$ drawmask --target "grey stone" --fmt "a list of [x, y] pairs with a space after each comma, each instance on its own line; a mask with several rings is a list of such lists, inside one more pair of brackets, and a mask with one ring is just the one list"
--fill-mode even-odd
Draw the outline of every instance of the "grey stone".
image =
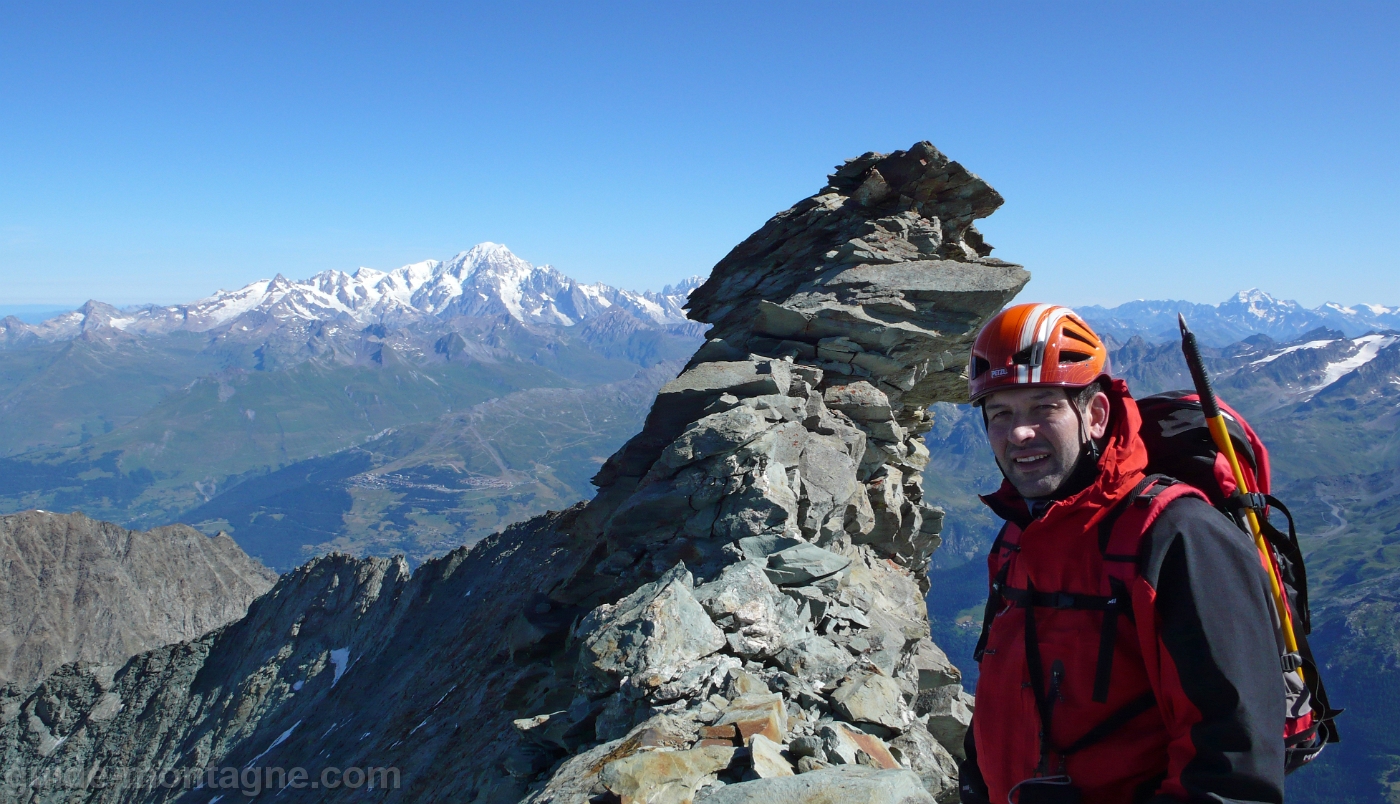
[[[766, 395], [743, 400], [742, 404], [754, 409], [771, 421], [802, 422], [806, 417], [806, 398], [800, 399], [790, 395]], [[802, 382], [800, 379], [793, 382]]]
[[685, 804], [692, 801], [696, 790], [704, 781], [730, 766], [737, 750], [733, 747], [705, 746], [681, 751], [654, 751], [638, 753], [609, 762], [602, 769], [600, 779], [608, 790], [630, 801], [648, 802], [652, 804]]
[[513, 725], [518, 733], [527, 741], [547, 747], [553, 747], [567, 751], [573, 751], [586, 742], [591, 742], [595, 732], [592, 726], [592, 716], [597, 713], [594, 707], [584, 706], [581, 711], [573, 712], [567, 710], [543, 714], [513, 721]]
[[[797, 422], [781, 422], [742, 447], [737, 454], [740, 460], [758, 465], [764, 462], [778, 465], [785, 469], [799, 466], [800, 457], [809, 435], [805, 427]], [[789, 484], [789, 488], [794, 492], [798, 491]]]
[[799, 604], [807, 606], [812, 623], [820, 623], [823, 619], [827, 610], [831, 605], [830, 598], [820, 589], [814, 586], [784, 587], [782, 591]]
[[815, 580], [827, 577], [843, 570], [851, 564], [850, 559], [808, 543], [802, 543], [773, 554], [768, 558], [767, 575], [777, 585], [805, 585]]
[[681, 563], [652, 584], [645, 585], [616, 604], [601, 606], [588, 614], [577, 628], [586, 667], [597, 678], [615, 683], [627, 676], [638, 678], [644, 686], [656, 687], [680, 674], [692, 663], [721, 649], [727, 644], [723, 632], [714, 625], [691, 591], [692, 577]]
[[775, 657], [783, 669], [820, 687], [842, 677], [855, 660], [851, 654], [824, 637], [808, 636], [785, 648]]
[[593, 721], [593, 737], [599, 741], [609, 741], [625, 736], [637, 723], [646, 718], [648, 713], [640, 692], [629, 684], [624, 684], [619, 691], [601, 700], [602, 705]]
[[927, 790], [940, 802], [953, 802], [958, 800], [958, 760], [951, 754], [923, 728], [916, 726], [909, 729], [890, 742], [890, 748], [903, 765], [916, 773]]
[[940, 689], [944, 694], [936, 696], [931, 703], [926, 721], [928, 732], [955, 757], [964, 758], [964, 737], [972, 719], [973, 713], [971, 697], [957, 687], [950, 686]]
[[933, 804], [934, 800], [924, 788], [915, 774], [906, 770], [881, 770], [852, 765], [838, 768], [815, 769], [795, 776], [756, 780], [727, 785], [712, 792], [703, 799], [703, 804]]
[[770, 693], [768, 685], [759, 677], [745, 670], [732, 670], [729, 676], [729, 687], [734, 697], [741, 697], [747, 695], [758, 695]]
[[686, 488], [695, 484], [685, 482], [694, 478], [667, 478], [647, 483], [623, 501], [608, 520], [606, 526], [609, 535], [616, 543], [651, 543], [671, 540], [695, 511], [691, 501], [691, 491], [699, 491], [698, 487]]
[[888, 421], [892, 415], [891, 402], [886, 394], [866, 381], [858, 381], [843, 385], [833, 385], [824, 391], [824, 405], [833, 410], [838, 410], [859, 421]]
[[760, 778], [773, 778], [793, 776], [794, 772], [792, 765], [783, 755], [782, 746], [774, 742], [761, 734], [755, 734], [749, 741], [751, 768], [754, 774]]
[[814, 735], [807, 735], [793, 739], [789, 744], [788, 749], [791, 755], [798, 758], [824, 756], [824, 742], [821, 738]]
[[714, 620], [719, 621], [727, 620], [728, 642], [731, 651], [746, 658], [764, 658], [772, 656], [782, 649], [788, 640], [800, 636], [803, 623], [796, 602], [779, 591], [765, 573], [761, 559], [730, 565], [717, 579], [698, 588], [695, 592], [696, 598]]
[[865, 429], [876, 440], [890, 443], [901, 444], [905, 439], [908, 433], [895, 422], [891, 420], [873, 421], [865, 423]]
[[732, 479], [732, 491], [728, 490], [720, 504], [712, 529], [714, 535], [726, 541], [738, 541], [747, 537], [794, 533], [798, 532], [796, 521], [799, 499], [789, 483], [789, 479], [783, 465], [776, 463], [770, 463], [761, 469], [741, 474]]
[[718, 654], [706, 658], [689, 667], [673, 680], [658, 687], [651, 695], [652, 700], [663, 703], [680, 699], [704, 699], [713, 691], [722, 688], [731, 672], [736, 670], [742, 666], [742, 662], [736, 657]]
[[[916, 678], [919, 700], [923, 700], [925, 694], [930, 694], [939, 689], [960, 684], [961, 674], [957, 667], [950, 661], [944, 651], [926, 637], [920, 639], [913, 650], [908, 653], [903, 672]], [[928, 714], [930, 709], [916, 702], [915, 711], [921, 715]]]
[[[908, 632], [918, 627], [913, 621], [892, 616], [877, 606], [871, 605], [868, 617], [870, 624], [868, 628], [847, 628], [848, 634], [842, 636], [838, 641], [844, 644], [847, 649], [859, 654], [862, 661], [876, 668], [885, 676], [894, 677], [904, 656], [904, 646], [910, 641]], [[917, 689], [917, 683], [912, 679], [907, 682], [911, 696]]]
[[909, 438], [906, 444], [908, 448], [906, 453], [905, 464], [911, 469], [922, 472], [928, 465], [931, 456], [928, 449], [922, 438]]
[[731, 394], [723, 393], [703, 408], [703, 415], [710, 415], [723, 412], [729, 410], [742, 404], [742, 400]]
[[706, 362], [689, 369], [663, 387], [657, 396], [661, 401], [670, 396], [713, 395], [728, 393], [740, 398], [787, 393], [791, 382], [790, 365], [780, 360], [746, 361]]
[[774, 425], [753, 408], [741, 405], [725, 411], [705, 416], [687, 427], [680, 436], [665, 449], [652, 468], [653, 473], [669, 473], [691, 463], [735, 450], [752, 440]]
[[573, 756], [562, 763], [549, 778], [547, 784], [524, 798], [521, 804], [562, 804], [569, 801], [576, 802], [585, 801], [596, 793], [604, 792], [605, 788], [598, 777], [605, 760], [621, 747], [622, 739], [603, 743]]
[[877, 736], [869, 734], [857, 727], [839, 721], [822, 723], [817, 728], [816, 733], [823, 741], [826, 760], [831, 763], [852, 765], [859, 764], [873, 765], [888, 769], [900, 767], [886, 743]]
[[902, 731], [907, 725], [902, 713], [902, 696], [900, 687], [893, 679], [877, 674], [865, 674], [850, 679], [842, 683], [832, 695], [832, 699], [841, 715], [850, 722], [875, 724], [894, 731]]
[[802, 543], [799, 539], [772, 533], [738, 539], [738, 543], [746, 559], [766, 559], [769, 555]]
[[871, 624], [870, 619], [858, 608], [838, 604], [828, 607], [826, 613], [828, 617], [862, 628], [868, 628]]
[[855, 476], [856, 463], [847, 453], [844, 443], [834, 436], [811, 436], [807, 440], [798, 465], [801, 471], [802, 493], [807, 505], [801, 527], [805, 533], [815, 533], [832, 513], [845, 506], [848, 501], [863, 491]]

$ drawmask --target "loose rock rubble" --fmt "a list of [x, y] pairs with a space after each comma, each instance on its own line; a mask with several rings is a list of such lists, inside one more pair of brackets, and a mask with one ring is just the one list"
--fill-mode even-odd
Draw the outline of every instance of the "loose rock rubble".
[[[76, 667], [31, 690], [1, 690], [0, 761], [26, 774], [51, 776], [104, 763], [161, 772], [204, 766], [391, 766], [402, 772], [401, 786], [359, 794], [388, 801], [565, 804], [753, 804], [950, 801], [956, 798], [956, 759], [972, 707], [957, 670], [928, 636], [925, 569], [938, 544], [943, 512], [924, 494], [930, 402], [962, 399], [967, 351], [978, 327], [1030, 279], [1024, 269], [992, 258], [972, 223], [1001, 204], [995, 190], [924, 142], [904, 152], [865, 155], [838, 168], [822, 191], [779, 214], [722, 260], [691, 298], [690, 317], [714, 326], [683, 372], [661, 390], [642, 431], [601, 467], [594, 500], [520, 525], [418, 568], [329, 556], [287, 575], [238, 622], [193, 642], [140, 655], [110, 678]], [[95, 788], [79, 798], [90, 801], [166, 801], [180, 792], [132, 784]], [[322, 791], [286, 788], [279, 801], [321, 800]], [[58, 787], [36, 792], [35, 802], [75, 800]]]

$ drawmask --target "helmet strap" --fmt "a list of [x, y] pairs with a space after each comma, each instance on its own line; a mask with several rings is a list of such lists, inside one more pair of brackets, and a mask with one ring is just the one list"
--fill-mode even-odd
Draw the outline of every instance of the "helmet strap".
[[1072, 470], [1052, 497], [1056, 499], [1063, 499], [1074, 495], [1091, 485], [1097, 477], [1102, 453], [1100, 446], [1092, 437], [1079, 406], [1071, 394], [1069, 401], [1077, 419], [1079, 436], [1079, 455]]

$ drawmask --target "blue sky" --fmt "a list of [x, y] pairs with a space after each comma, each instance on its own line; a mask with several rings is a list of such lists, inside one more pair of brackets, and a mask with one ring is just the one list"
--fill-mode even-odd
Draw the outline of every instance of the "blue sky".
[[329, 268], [390, 268], [493, 240], [580, 279], [645, 289], [703, 272], [773, 213], [817, 190], [832, 165], [868, 150], [892, 151], [926, 138], [999, 189], [1008, 203], [981, 227], [1001, 258], [1025, 264], [1036, 276], [1023, 298], [1110, 304], [1141, 297], [1216, 301], [1251, 285], [1312, 305], [1327, 300], [1400, 304], [1400, 151], [1400, 4], [1185, 3], [475, 3], [330, 3], [6, 4], [0, 8], [0, 305], [73, 304], [92, 297], [115, 303], [184, 301], [280, 272], [295, 279]]

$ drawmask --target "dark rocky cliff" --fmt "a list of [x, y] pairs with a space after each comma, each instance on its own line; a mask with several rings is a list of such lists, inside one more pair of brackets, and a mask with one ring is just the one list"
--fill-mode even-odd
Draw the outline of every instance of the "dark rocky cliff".
[[65, 664], [76, 661], [120, 665], [135, 654], [165, 644], [192, 639], [245, 615], [249, 602], [270, 589], [277, 575], [247, 556], [226, 534], [211, 538], [180, 524], [141, 532], [75, 514], [66, 515], [33, 511], [0, 517], [0, 558], [6, 571], [0, 574], [0, 682], [29, 686]]
[[[952, 756], [970, 704], [954, 667], [931, 640], [921, 592], [943, 514], [923, 493], [929, 403], [961, 398], [967, 349], [978, 326], [1026, 284], [1026, 271], [996, 259], [971, 224], [1001, 204], [993, 189], [925, 142], [903, 153], [866, 155], [839, 168], [822, 191], [779, 214], [727, 256], [692, 298], [691, 316], [714, 327], [683, 373], [661, 390], [642, 431], [603, 466], [594, 501], [522, 524], [409, 572], [404, 562], [327, 556], [288, 574], [239, 621], [202, 638], [141, 654], [116, 673], [74, 665], [1, 702], [0, 753], [13, 778], [31, 785], [7, 794], [34, 801], [213, 801], [251, 792], [245, 774], [237, 790], [225, 783], [249, 768], [305, 768], [304, 785], [261, 791], [288, 800], [547, 802], [931, 801], [955, 798]], [[312, 786], [330, 768], [396, 768], [352, 789]]]

